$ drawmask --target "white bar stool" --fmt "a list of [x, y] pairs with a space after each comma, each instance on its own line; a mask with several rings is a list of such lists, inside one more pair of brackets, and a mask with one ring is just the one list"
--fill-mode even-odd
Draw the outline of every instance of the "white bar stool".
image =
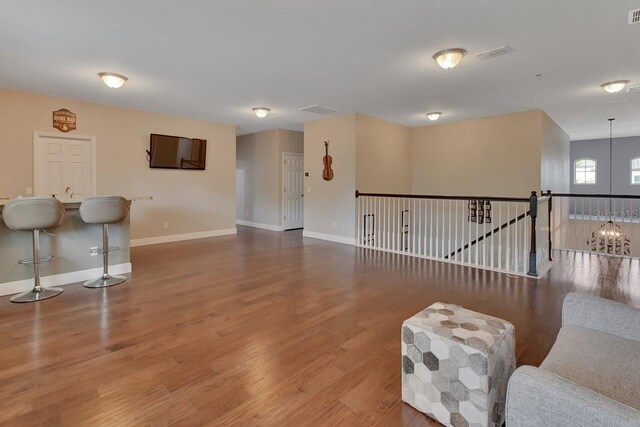
[[85, 282], [83, 286], [89, 288], [103, 288], [120, 284], [126, 281], [126, 276], [111, 276], [108, 271], [109, 264], [109, 260], [108, 256], [109, 252], [116, 251], [120, 249], [119, 247], [109, 247], [108, 229], [108, 225], [123, 221], [127, 216], [129, 212], [130, 204], [127, 200], [119, 196], [93, 196], [87, 198], [81, 203], [80, 210], [81, 217], [84, 222], [90, 224], [102, 224], [103, 228], [103, 243], [102, 250], [97, 251], [103, 255], [103, 275], [99, 278]]
[[13, 199], [5, 205], [2, 214], [6, 226], [11, 230], [32, 232], [32, 243], [33, 259], [19, 261], [23, 264], [33, 263], [34, 269], [34, 286], [32, 290], [12, 296], [10, 300], [17, 303], [35, 302], [53, 297], [63, 292], [62, 288], [43, 288], [40, 283], [40, 270], [39, 266], [41, 262], [52, 260], [52, 256], [40, 258], [39, 237], [40, 230], [57, 227], [64, 220], [65, 209], [59, 201], [51, 197], [31, 197]]

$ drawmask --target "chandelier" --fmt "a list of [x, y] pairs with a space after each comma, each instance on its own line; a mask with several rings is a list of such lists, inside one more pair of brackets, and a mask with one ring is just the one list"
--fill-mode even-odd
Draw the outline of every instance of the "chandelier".
[[626, 256], [630, 256], [630, 239], [624, 233], [621, 227], [614, 221], [615, 215], [612, 211], [612, 172], [613, 168], [612, 161], [612, 124], [615, 119], [610, 117], [609, 121], [610, 125], [610, 136], [609, 140], [610, 146], [610, 164], [609, 197], [608, 220], [600, 226], [598, 230], [592, 232], [590, 238], [587, 242], [593, 252], [597, 252], [611, 255]]
[[591, 237], [588, 242], [590, 245], [592, 251], [607, 254], [623, 256], [630, 256], [630, 240], [623, 232], [621, 227], [612, 220], [609, 220], [600, 226], [599, 230], [592, 232]]

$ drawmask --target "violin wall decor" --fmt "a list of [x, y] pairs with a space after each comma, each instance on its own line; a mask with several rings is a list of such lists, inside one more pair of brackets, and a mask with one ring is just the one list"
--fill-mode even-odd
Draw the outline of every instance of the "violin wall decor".
[[323, 158], [323, 162], [324, 168], [322, 174], [323, 179], [326, 181], [331, 181], [334, 177], [334, 173], [332, 169], [332, 163], [333, 159], [328, 152], [329, 141], [324, 141], [325, 149], [325, 155]]

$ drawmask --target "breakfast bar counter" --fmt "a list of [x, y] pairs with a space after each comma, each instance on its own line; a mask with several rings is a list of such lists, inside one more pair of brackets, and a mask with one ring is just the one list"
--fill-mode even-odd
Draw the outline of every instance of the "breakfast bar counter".
[[[102, 269], [102, 256], [91, 252], [92, 248], [102, 248], [102, 225], [86, 224], [80, 217], [79, 208], [83, 198], [58, 198], [66, 210], [64, 219], [60, 227], [40, 232], [40, 250], [41, 258], [50, 255], [56, 257], [51, 261], [40, 263], [43, 286], [57, 286], [84, 281], [101, 275]], [[19, 260], [32, 257], [32, 237], [30, 232], [10, 230], [2, 220], [0, 222], [0, 295], [7, 295], [29, 290], [33, 285], [33, 266], [29, 264], [20, 264]], [[121, 248], [109, 255], [111, 272], [115, 274], [131, 273], [130, 254], [130, 223], [128, 215], [125, 220], [109, 227], [110, 246]], [[0, 217], [5, 204], [9, 200], [0, 200]]]

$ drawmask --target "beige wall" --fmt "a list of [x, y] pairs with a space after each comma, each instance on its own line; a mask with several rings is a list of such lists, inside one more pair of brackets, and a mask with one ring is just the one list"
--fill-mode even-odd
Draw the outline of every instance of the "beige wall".
[[[305, 233], [317, 233], [334, 236], [353, 241], [355, 233], [356, 145], [356, 113], [304, 123], [304, 134], [305, 172], [310, 173], [305, 179], [304, 223]], [[322, 175], [325, 150], [324, 141], [329, 140], [329, 153], [333, 159], [334, 180], [324, 182]]]
[[[403, 126], [359, 114], [351, 114], [305, 123], [305, 171], [311, 174], [306, 180], [307, 192], [305, 196], [305, 231], [347, 238], [355, 237], [355, 206], [353, 196], [355, 189], [364, 192], [521, 197], [528, 197], [531, 191], [545, 189], [563, 192], [568, 185], [568, 136], [541, 110], [409, 129]], [[330, 140], [330, 152], [334, 160], [335, 179], [329, 182], [323, 181], [321, 176], [324, 151], [323, 140]]]
[[237, 195], [236, 218], [239, 220], [277, 227], [282, 225], [282, 152], [303, 153], [303, 133], [284, 129], [276, 129], [240, 136], [237, 139], [236, 151], [237, 161]]
[[295, 131], [284, 129], [278, 129], [279, 137], [280, 148], [281, 152], [300, 153], [304, 152], [304, 132]]
[[[409, 193], [411, 189], [411, 129], [404, 126], [361, 114], [349, 114], [305, 123], [305, 171], [311, 174], [305, 180], [306, 191], [305, 198], [305, 232], [325, 234], [343, 241], [353, 240], [355, 236], [355, 191], [376, 192]], [[333, 159], [334, 180], [326, 182], [322, 178], [324, 147], [324, 140], [330, 140], [329, 153]]]
[[365, 192], [400, 193], [406, 194], [411, 192], [412, 177], [411, 172], [411, 129], [405, 126], [361, 114], [356, 114], [356, 183], [358, 191]]
[[550, 190], [557, 193], [562, 192], [566, 193], [570, 191], [570, 139], [568, 134], [561, 128], [545, 113], [541, 111], [542, 148], [541, 151], [541, 185], [540, 189], [543, 191]]
[[412, 190], [414, 194], [457, 195], [478, 195], [516, 197], [526, 197], [534, 190], [539, 190], [541, 183], [541, 110], [472, 120], [420, 127], [412, 129]]
[[279, 161], [278, 130], [270, 130], [247, 135], [239, 136], [236, 143], [236, 155], [237, 159], [236, 170], [237, 176], [236, 219], [271, 225], [278, 225], [278, 204], [280, 188], [280, 180], [278, 179]]
[[[65, 107], [77, 114], [77, 129], [71, 133], [97, 137], [97, 194], [121, 194], [135, 196], [153, 196], [153, 200], [134, 202], [131, 215], [131, 235], [133, 239], [235, 228], [235, 127], [230, 125], [115, 107], [61, 98], [0, 89], [0, 141], [4, 155], [0, 157], [0, 197], [12, 197], [25, 194], [25, 187], [33, 187], [33, 131], [57, 132], [51, 125], [52, 111]], [[186, 171], [150, 169], [146, 157], [150, 132], [207, 139], [207, 169], [203, 171]], [[165, 221], [170, 225], [167, 229], [162, 228]]]

